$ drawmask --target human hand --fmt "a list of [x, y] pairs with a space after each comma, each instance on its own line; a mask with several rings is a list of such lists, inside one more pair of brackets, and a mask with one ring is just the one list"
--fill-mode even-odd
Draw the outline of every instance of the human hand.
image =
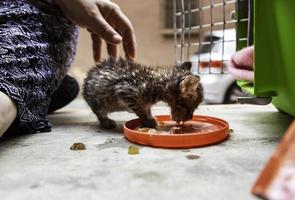
[[247, 80], [253, 82], [254, 80], [253, 61], [254, 46], [252, 46], [243, 49], [237, 52], [233, 55], [229, 64], [229, 70], [237, 80]]
[[109, 0], [55, 0], [56, 3], [61, 9], [67, 18], [68, 18], [74, 23], [89, 30], [91, 34], [93, 51], [93, 55], [95, 62], [99, 62], [101, 57], [101, 53], [102, 39], [107, 43], [107, 48], [109, 56], [113, 57], [117, 57], [118, 52], [117, 47], [123, 40], [123, 46], [125, 53], [126, 58], [133, 60], [135, 59], [135, 49], [136, 44], [134, 31], [131, 23], [127, 17], [123, 13], [118, 6]]

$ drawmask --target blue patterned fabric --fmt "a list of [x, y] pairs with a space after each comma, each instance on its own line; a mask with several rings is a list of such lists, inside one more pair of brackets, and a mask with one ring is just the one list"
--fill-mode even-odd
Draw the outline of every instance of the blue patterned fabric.
[[36, 0], [0, 0], [0, 90], [9, 96], [17, 104], [18, 114], [18, 120], [21, 126], [32, 132], [48, 131], [51, 127], [50, 123], [46, 120], [46, 116], [48, 107], [52, 93], [56, 90], [66, 74], [75, 54], [75, 49], [78, 31], [76, 26], [64, 17], [58, 8], [44, 1]]

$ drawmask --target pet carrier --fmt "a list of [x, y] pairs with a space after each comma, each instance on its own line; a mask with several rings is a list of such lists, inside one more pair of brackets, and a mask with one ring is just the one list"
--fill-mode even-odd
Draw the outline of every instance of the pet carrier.
[[272, 96], [273, 102], [274, 105], [281, 110], [295, 117], [295, 107], [293, 104], [295, 101], [295, 69], [294, 65], [295, 61], [295, 57], [293, 54], [295, 51], [295, 27], [293, 23], [293, 20], [295, 16], [294, 10], [295, 6], [295, 1], [291, 0], [278, 1], [276, 0], [268, 0], [266, 4], [258, 0], [255, 3], [255, 78], [254, 93], [258, 96]]

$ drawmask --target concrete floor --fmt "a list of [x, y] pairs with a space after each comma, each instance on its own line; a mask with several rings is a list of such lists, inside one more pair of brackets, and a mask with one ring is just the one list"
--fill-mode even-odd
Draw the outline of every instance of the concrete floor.
[[[77, 99], [70, 105], [49, 117], [54, 126], [53, 132], [23, 136], [0, 143], [0, 199], [6, 200], [13, 199], [31, 200], [54, 199], [88, 199], [108, 199], [148, 199], [166, 199], [231, 200], [256, 199], [250, 192], [252, 186], [258, 175], [274, 149], [291, 120], [288, 116], [278, 112], [271, 106], [230, 105], [212, 106], [201, 106], [197, 113], [205, 115], [220, 117], [228, 121], [233, 132], [228, 140], [218, 145], [187, 150], [171, 150], [138, 146], [141, 152], [137, 155], [128, 155], [128, 148], [130, 143], [124, 139], [121, 127], [113, 131], [105, 131], [100, 129], [95, 117], [81, 99]], [[119, 114], [114, 112], [111, 116], [121, 123], [136, 116], [124, 112]], [[75, 142], [82, 142], [86, 144], [86, 151], [70, 151], [70, 145]], [[153, 114], [167, 114], [170, 110], [165, 106], [161, 104], [154, 107]], [[186, 155], [199, 155], [200, 159], [192, 160], [186, 159]]]

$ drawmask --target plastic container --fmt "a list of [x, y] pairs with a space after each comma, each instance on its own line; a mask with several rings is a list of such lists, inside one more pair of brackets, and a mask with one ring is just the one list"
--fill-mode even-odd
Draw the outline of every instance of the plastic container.
[[295, 103], [295, 34], [295, 27], [294, 23], [295, 15], [295, 0], [286, 0], [282, 1], [274, 0], [263, 1], [259, 0], [254, 0], [254, 36], [255, 52], [254, 65], [255, 79], [254, 86], [245, 82], [239, 82], [239, 85], [247, 91], [259, 97], [272, 97], [273, 101], [272, 102], [277, 108], [295, 117], [295, 106], [292, 104]]
[[[127, 122], [124, 126], [124, 135], [129, 141], [143, 145], [156, 147], [169, 148], [188, 148], [195, 147], [204, 146], [220, 142], [224, 140], [228, 137], [229, 133], [229, 126], [227, 122], [221, 119], [213, 117], [205, 116], [201, 116], [197, 115], [199, 116], [194, 116], [191, 122], [196, 122], [208, 124], [212, 125], [214, 130], [207, 131], [203, 132], [179, 134], [168, 134], [146, 133], [133, 130], [140, 126], [140, 122], [138, 118]], [[167, 122], [171, 121], [170, 116], [168, 115], [155, 116], [157, 121]]]
[[295, 117], [295, 107], [293, 104], [295, 101], [295, 58], [294, 54], [295, 50], [295, 28], [294, 24], [295, 12], [294, 13], [295, 5], [295, 0], [289, 0], [280, 1], [274, 0], [268, 0], [267, 3], [257, 0], [255, 2], [255, 87], [254, 91], [256, 96], [273, 96], [273, 104], [281, 110]]

